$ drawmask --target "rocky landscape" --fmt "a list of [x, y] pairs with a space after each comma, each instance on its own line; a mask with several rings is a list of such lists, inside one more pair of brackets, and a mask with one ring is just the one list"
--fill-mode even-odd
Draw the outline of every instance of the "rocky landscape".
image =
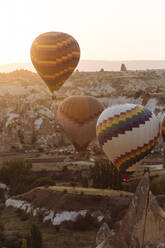
[[[41, 229], [44, 234], [44, 248], [52, 248], [55, 244], [60, 248], [74, 247], [79, 236], [81, 237], [77, 246], [82, 248], [101, 247], [107, 247], [103, 240], [107, 237], [106, 233], [111, 236], [116, 243], [115, 232], [120, 229], [118, 223], [124, 216], [132, 199], [133, 193], [116, 190], [112, 191], [103, 189], [86, 189], [75, 187], [79, 182], [80, 178], [90, 178], [89, 168], [93, 165], [97, 157], [104, 157], [96, 140], [92, 142], [88, 149], [89, 155], [86, 157], [82, 157], [76, 153], [72, 145], [61, 128], [56, 121], [56, 113], [58, 104], [70, 95], [88, 95], [97, 97], [103, 104], [105, 108], [110, 105], [124, 103], [136, 103], [144, 105], [156, 114], [160, 121], [165, 113], [165, 70], [156, 70], [117, 72], [106, 71], [102, 70], [97, 72], [82, 72], [76, 71], [58, 91], [55, 99], [53, 100], [48, 88], [36, 73], [24, 70], [19, 70], [9, 73], [0, 73], [0, 163], [2, 167], [5, 161], [14, 157], [21, 157], [31, 162], [32, 168], [32, 174], [31, 178], [41, 176], [50, 176], [57, 184], [57, 186], [46, 186], [38, 188], [34, 187], [32, 190], [15, 196], [10, 196], [10, 191], [5, 184], [0, 184], [0, 187], [3, 192], [3, 200], [0, 206], [3, 221], [7, 223], [5, 232], [7, 236], [15, 231], [15, 222], [17, 227], [17, 231], [23, 235], [29, 230], [29, 226], [34, 220], [41, 225]], [[93, 227], [86, 232], [79, 231], [75, 232], [73, 222], [79, 218], [87, 216]], [[158, 160], [162, 162], [162, 143], [160, 138], [159, 144], [153, 155], [158, 153]], [[99, 236], [95, 236], [99, 228], [105, 230]], [[164, 198], [159, 201], [161, 205], [164, 209], [165, 203]], [[135, 229], [135, 239], [138, 235]], [[106, 246], [99, 246], [103, 243]], [[65, 240], [67, 236], [69, 241]]]
[[161, 121], [165, 109], [164, 105], [165, 99], [165, 71], [161, 70], [157, 71], [152, 70], [144, 71], [112, 72], [105, 71], [95, 72], [75, 72], [60, 89], [57, 93], [57, 99], [53, 100], [47, 87], [37, 74], [24, 70], [19, 70], [9, 73], [1, 73], [0, 76], [0, 152], [29, 150], [42, 148], [45, 149], [49, 149], [65, 145], [69, 143], [64, 134], [55, 120], [57, 107], [60, 101], [71, 95], [89, 95], [97, 97], [104, 105], [105, 107], [119, 103], [138, 103], [147, 107], [156, 114]]

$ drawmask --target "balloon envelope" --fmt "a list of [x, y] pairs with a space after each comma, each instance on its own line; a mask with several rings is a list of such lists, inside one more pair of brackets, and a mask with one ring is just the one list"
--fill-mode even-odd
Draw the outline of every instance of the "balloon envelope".
[[34, 66], [38, 73], [45, 82], [49, 88], [52, 93], [60, 88], [66, 80], [72, 73], [76, 67], [79, 61], [80, 55], [80, 48], [76, 40], [71, 36], [65, 33], [59, 32], [49, 32], [39, 35], [33, 42], [31, 48], [31, 60]]
[[130, 104], [124, 104], [122, 105], [116, 105], [108, 108], [104, 110], [98, 119], [96, 129], [96, 133], [100, 144], [103, 150], [107, 156], [118, 169], [123, 172], [133, 170], [140, 162], [152, 149], [155, 145], [158, 139], [160, 130], [159, 132], [160, 127], [159, 122], [155, 115], [149, 110], [140, 105]]
[[165, 141], [165, 116], [164, 116], [161, 123], [161, 133], [163, 140], [164, 143]]
[[87, 96], [72, 96], [67, 98], [58, 106], [57, 115], [57, 122], [62, 126], [65, 133], [68, 138], [73, 144], [78, 151], [81, 151], [86, 149], [89, 144], [96, 136], [95, 127], [96, 129], [96, 123], [99, 116], [103, 110], [103, 106], [95, 97]]

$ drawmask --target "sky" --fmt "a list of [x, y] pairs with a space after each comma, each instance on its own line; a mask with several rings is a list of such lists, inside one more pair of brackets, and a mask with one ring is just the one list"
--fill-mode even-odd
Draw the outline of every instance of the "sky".
[[30, 48], [33, 41], [36, 37], [42, 33], [50, 31], [64, 32], [73, 36], [78, 42], [80, 46], [82, 60], [137, 60], [165, 60], [165, 33], [164, 29], [165, 19], [165, 0], [0, 0], [0, 64], [19, 62], [31, 62], [30, 57]]

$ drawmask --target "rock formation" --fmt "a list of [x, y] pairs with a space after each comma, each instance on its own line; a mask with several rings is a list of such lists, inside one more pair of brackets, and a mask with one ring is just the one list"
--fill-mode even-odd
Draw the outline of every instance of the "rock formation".
[[111, 231], [108, 225], [106, 225], [108, 224], [104, 222], [99, 229], [99, 230], [96, 237], [96, 245], [100, 245], [106, 238], [110, 236], [111, 232]]
[[127, 72], [127, 70], [125, 64], [122, 64], [121, 67], [121, 71], [123, 72]]
[[165, 241], [165, 214], [158, 204], [155, 198], [149, 188], [149, 175], [150, 174], [146, 173], [140, 182], [134, 195], [128, 210], [125, 216], [121, 222], [115, 236], [110, 237], [106, 238], [99, 248], [129, 248], [127, 247], [134, 248], [140, 248], [147, 247], [149, 248], [164, 247]]

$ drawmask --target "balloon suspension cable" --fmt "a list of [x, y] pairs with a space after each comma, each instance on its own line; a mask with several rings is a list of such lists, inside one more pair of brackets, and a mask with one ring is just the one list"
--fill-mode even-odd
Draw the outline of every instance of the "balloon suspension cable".
[[84, 151], [80, 151], [79, 154], [80, 159], [87, 159], [89, 157], [89, 153], [88, 150], [82, 150]]
[[50, 107], [50, 109], [54, 115], [54, 119], [57, 124], [59, 125], [62, 130], [63, 130], [62, 126], [59, 124], [57, 118], [56, 119], [57, 111], [59, 103], [57, 100], [57, 93], [53, 92], [52, 97], [52, 101]]
[[56, 100], [56, 96], [52, 95], [52, 100]]
[[56, 100], [57, 98], [57, 92], [54, 91], [52, 94], [52, 100]]

